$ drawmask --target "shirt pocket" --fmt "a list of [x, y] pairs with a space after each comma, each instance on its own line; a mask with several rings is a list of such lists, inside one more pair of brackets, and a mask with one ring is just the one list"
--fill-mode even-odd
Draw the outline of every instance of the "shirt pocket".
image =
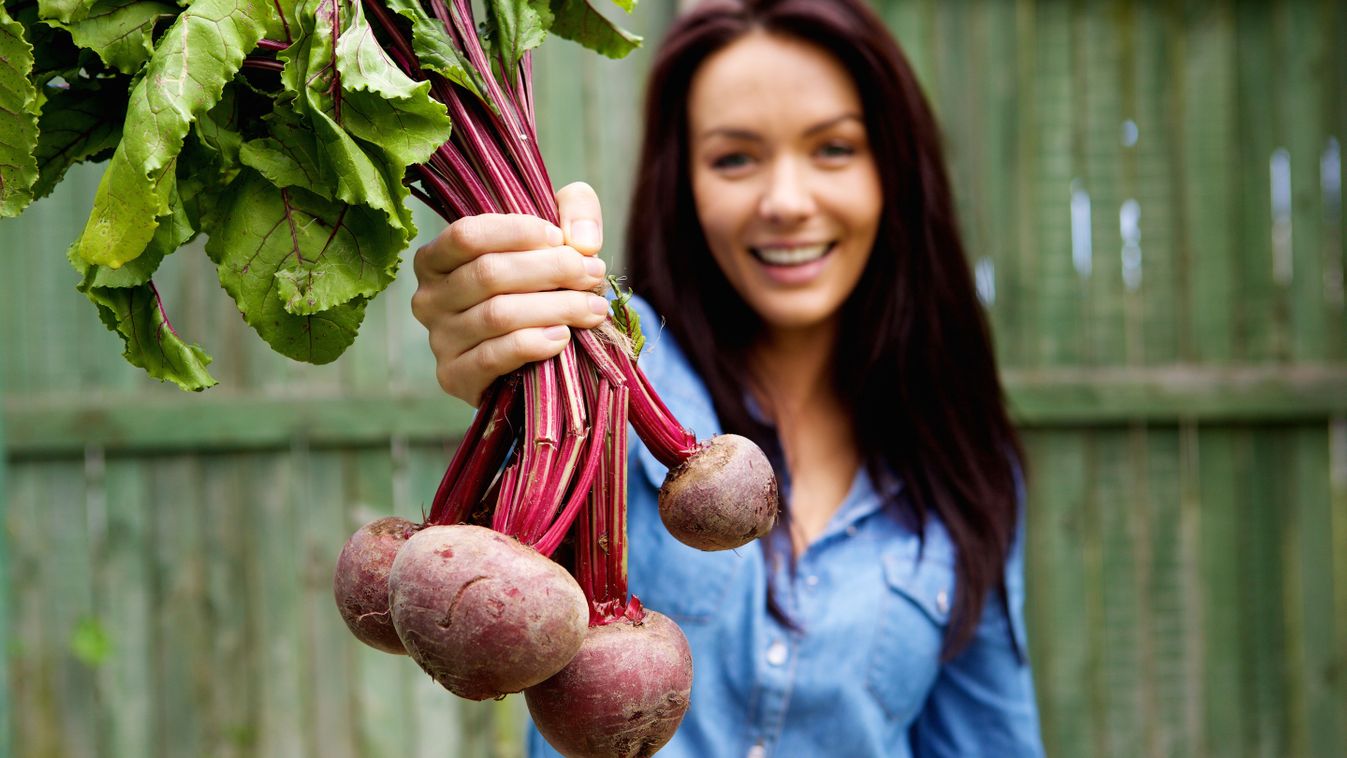
[[928, 554], [918, 563], [913, 549], [894, 549], [882, 557], [883, 589], [867, 673], [867, 688], [888, 719], [905, 723], [913, 719], [927, 696], [939, 671], [941, 650], [953, 596], [953, 566]]

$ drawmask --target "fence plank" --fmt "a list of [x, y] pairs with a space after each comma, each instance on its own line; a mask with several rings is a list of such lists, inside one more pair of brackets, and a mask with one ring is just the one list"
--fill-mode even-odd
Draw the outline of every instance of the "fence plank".
[[1229, 1], [1190, 0], [1185, 7], [1184, 56], [1174, 61], [1176, 82], [1180, 82], [1183, 99], [1182, 136], [1177, 142], [1181, 145], [1183, 222], [1179, 247], [1186, 251], [1191, 267], [1189, 307], [1193, 334], [1185, 359], [1216, 363], [1229, 363], [1237, 352], [1239, 319], [1243, 309], [1237, 294], [1240, 285], [1238, 261], [1230, 252], [1236, 249], [1236, 225], [1231, 222], [1238, 210], [1237, 175], [1241, 146], [1237, 139], [1234, 15]]
[[1280, 65], [1268, 34], [1272, 21], [1267, 3], [1238, 2], [1236, 6], [1236, 71], [1238, 90], [1236, 122], [1241, 146], [1239, 227], [1241, 232], [1236, 249], [1240, 267], [1240, 357], [1252, 361], [1277, 359], [1285, 356], [1285, 305], [1280, 293], [1284, 288], [1276, 279], [1280, 275], [1272, 243], [1271, 177], [1274, 154], [1278, 146], [1273, 123], [1273, 88], [1271, 71]]
[[[1178, 130], [1174, 99], [1179, 89], [1174, 85], [1171, 58], [1175, 51], [1174, 29], [1168, 17], [1177, 12], [1175, 4], [1134, 3], [1136, 18], [1135, 57], [1128, 64], [1135, 79], [1127, 109], [1135, 119], [1139, 136], [1135, 148], [1126, 152], [1125, 166], [1135, 173], [1129, 178], [1133, 191], [1127, 199], [1136, 201], [1138, 238], [1133, 244], [1123, 238], [1124, 284], [1129, 310], [1129, 357], [1139, 364], [1171, 364], [1179, 359], [1180, 335], [1189, 329], [1186, 308], [1187, 262], [1174, 250], [1176, 231], [1174, 179], [1178, 161], [1173, 139]], [[1135, 244], [1135, 269], [1131, 268]]]
[[1241, 485], [1237, 495], [1241, 528], [1240, 553], [1244, 558], [1240, 567], [1243, 591], [1240, 607], [1242, 676], [1241, 691], [1245, 715], [1242, 732], [1247, 756], [1278, 756], [1291, 754], [1287, 741], [1285, 669], [1286, 641], [1282, 549], [1285, 537], [1285, 472], [1288, 467], [1285, 433], [1279, 430], [1270, 430], [1260, 434], [1242, 434], [1241, 468], [1236, 472]]
[[155, 524], [147, 473], [149, 465], [139, 459], [113, 458], [106, 461], [101, 479], [88, 484], [101, 498], [105, 516], [104, 543], [96, 558], [97, 615], [107, 632], [111, 652], [99, 671], [98, 690], [104, 713], [105, 754], [155, 756], [156, 714], [152, 697], [154, 686], [152, 658], [155, 654], [152, 620], [155, 612], [153, 551]]
[[293, 449], [284, 455], [253, 456], [247, 464], [248, 478], [252, 483], [252, 517], [256, 527], [256, 583], [250, 586], [250, 595], [257, 599], [259, 654], [268, 676], [265, 687], [259, 694], [261, 719], [257, 744], [259, 755], [305, 756], [310, 754], [305, 730], [296, 723], [303, 715], [301, 690], [307, 686], [302, 675], [301, 662], [305, 647], [300, 620], [302, 576], [300, 570], [299, 504], [304, 502], [300, 482], [305, 474]]
[[1314, 32], [1325, 23], [1321, 13], [1316, 13], [1312, 4], [1294, 5], [1285, 2], [1278, 9], [1277, 37], [1286, 60], [1277, 85], [1277, 103], [1284, 143], [1289, 153], [1291, 198], [1290, 219], [1292, 278], [1289, 288], [1290, 305], [1291, 353], [1297, 360], [1319, 360], [1324, 356], [1328, 329], [1325, 293], [1325, 273], [1321, 242], [1324, 231], [1319, 171], [1322, 152], [1326, 139], [1323, 111], [1333, 101], [1324, 99], [1318, 87], [1297, 85], [1302, 82], [1315, 81], [1328, 66], [1330, 37]]
[[1332, 599], [1334, 593], [1332, 573], [1324, 569], [1333, 565], [1331, 495], [1329, 487], [1330, 441], [1325, 426], [1295, 428], [1289, 441], [1294, 451], [1294, 468], [1289, 472], [1293, 487], [1287, 515], [1289, 525], [1284, 557], [1288, 570], [1288, 628], [1289, 668], [1288, 675], [1289, 717], [1295, 726], [1292, 746], [1295, 754], [1326, 758], [1343, 755], [1347, 750], [1338, 733], [1333, 681], [1335, 669], [1341, 664], [1337, 657], [1336, 642], [1347, 630], [1336, 626]]
[[[1334, 597], [1336, 640], [1336, 657], [1339, 662], [1347, 661], [1347, 551], [1341, 548], [1347, 544], [1347, 416], [1339, 416], [1329, 421], [1329, 476], [1332, 543], [1335, 547], [1331, 567]], [[1339, 675], [1334, 681], [1334, 700], [1336, 712], [1337, 738], [1341, 744], [1347, 745], [1347, 682]]]
[[1031, 436], [1025, 441], [1042, 472], [1050, 472], [1052, 486], [1034, 488], [1029, 507], [1027, 586], [1031, 588], [1032, 598], [1029, 607], [1030, 636], [1038, 681], [1042, 683], [1040, 706], [1043, 713], [1044, 741], [1050, 755], [1088, 755], [1092, 748], [1091, 730], [1098, 728], [1097, 716], [1078, 692], [1088, 677], [1091, 651], [1087, 641], [1089, 632], [1083, 614], [1088, 595], [1082, 553], [1085, 540], [1083, 518], [1091, 487], [1083, 454], [1083, 433], [1059, 433]]
[[[5, 652], [0, 657], [0, 715], [0, 754], [13, 755], [15, 742], [13, 714], [10, 699], [11, 668], [10, 659], [16, 647], [11, 626], [15, 607], [12, 600], [11, 583], [11, 531], [9, 521], [10, 512], [5, 434], [3, 414], [0, 414], [0, 650]], [[0, 396], [6, 380], [5, 358], [0, 353]]]

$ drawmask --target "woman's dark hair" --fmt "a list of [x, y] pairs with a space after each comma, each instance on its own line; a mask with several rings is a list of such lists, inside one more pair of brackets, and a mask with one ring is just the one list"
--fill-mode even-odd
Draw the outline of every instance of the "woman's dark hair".
[[1004, 570], [1018, 519], [1015, 468], [1024, 456], [1006, 411], [986, 317], [978, 301], [959, 233], [937, 125], [912, 69], [880, 18], [857, 0], [707, 0], [675, 22], [654, 59], [645, 102], [645, 132], [627, 235], [629, 272], [634, 289], [654, 306], [708, 387], [724, 429], [748, 436], [768, 450], [775, 446], [774, 431], [751, 415], [744, 392], [753, 380], [741, 356], [760, 334], [761, 322], [730, 285], [713, 260], [698, 219], [689, 177], [688, 97], [691, 81], [704, 59], [756, 28], [816, 45], [840, 61], [856, 83], [884, 200], [875, 246], [857, 287], [843, 306], [843, 321], [832, 378], [839, 398], [847, 405], [867, 471], [877, 484], [892, 470], [903, 480], [905, 494], [887, 505], [921, 532], [931, 512], [945, 525], [957, 550], [957, 591], [944, 653], [951, 657], [970, 641], [985, 603], [994, 591], [1005, 611]]

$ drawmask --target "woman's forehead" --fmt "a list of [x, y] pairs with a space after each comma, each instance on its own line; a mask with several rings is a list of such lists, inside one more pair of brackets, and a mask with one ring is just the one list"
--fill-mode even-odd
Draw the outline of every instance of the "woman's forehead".
[[693, 77], [689, 94], [689, 116], [695, 134], [709, 130], [744, 128], [753, 124], [789, 125], [793, 127], [809, 126], [860, 111], [860, 98], [854, 83], [843, 65], [822, 48], [793, 38], [753, 31], [708, 58]]

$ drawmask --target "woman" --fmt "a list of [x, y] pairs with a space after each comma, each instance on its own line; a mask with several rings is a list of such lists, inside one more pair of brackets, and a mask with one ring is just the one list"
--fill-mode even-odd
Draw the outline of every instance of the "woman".
[[[634, 448], [629, 503], [631, 589], [647, 604], [680, 622], [692, 647], [695, 671], [691, 710], [663, 754], [678, 756], [1038, 755], [1041, 747], [1023, 630], [1021, 449], [1005, 412], [989, 336], [959, 237], [935, 125], [912, 71], [877, 17], [854, 0], [707, 0], [675, 24], [656, 59], [648, 92], [645, 137], [628, 235], [629, 282], [638, 294], [649, 346], [640, 363], [680, 420], [702, 437], [728, 430], [752, 437], [774, 458], [788, 515], [772, 536], [738, 551], [704, 554], [673, 541], [660, 526], [654, 502], [665, 471], [647, 452]], [[587, 291], [601, 282], [599, 206], [590, 188], [576, 184], [561, 190], [562, 230], [534, 218], [491, 216], [463, 219], [418, 253], [415, 313], [427, 326], [445, 391], [474, 402], [494, 377], [562, 350], [568, 327], [591, 328], [603, 320], [604, 302]], [[534, 734], [533, 753], [549, 752]]]

